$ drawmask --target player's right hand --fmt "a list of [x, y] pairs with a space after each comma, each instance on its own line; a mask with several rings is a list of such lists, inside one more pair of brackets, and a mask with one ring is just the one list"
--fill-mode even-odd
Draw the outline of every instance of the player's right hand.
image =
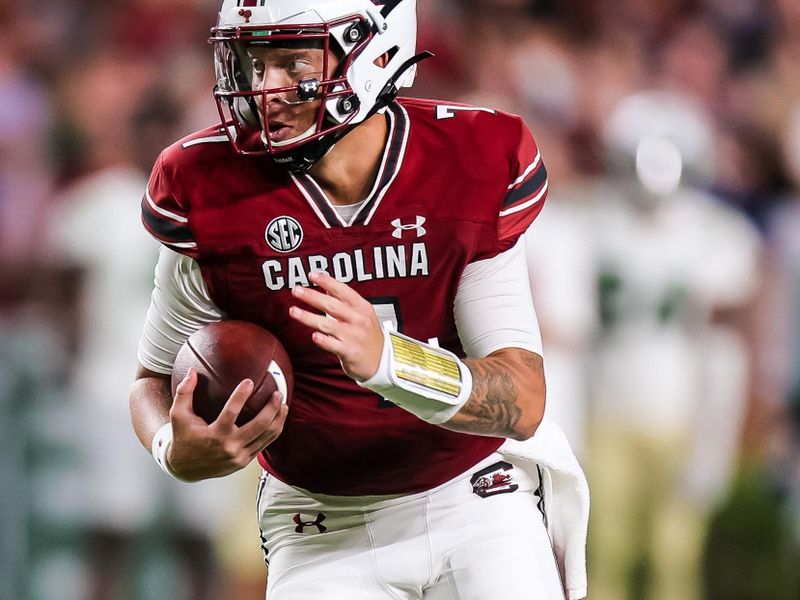
[[282, 432], [288, 409], [279, 392], [274, 392], [270, 399], [252, 420], [239, 428], [235, 422], [242, 408], [253, 391], [254, 385], [250, 379], [243, 380], [234, 390], [217, 419], [209, 425], [193, 411], [193, 395], [197, 382], [197, 372], [190, 368], [185, 378], [178, 384], [170, 413], [173, 435], [173, 440], [167, 455], [167, 462], [175, 475], [186, 481], [195, 481], [228, 475], [245, 467]]

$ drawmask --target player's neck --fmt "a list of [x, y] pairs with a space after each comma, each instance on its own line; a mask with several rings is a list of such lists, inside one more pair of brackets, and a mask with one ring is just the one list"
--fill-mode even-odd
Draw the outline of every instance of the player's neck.
[[377, 114], [360, 125], [339, 141], [332, 150], [312, 167], [311, 174], [326, 193], [333, 204], [340, 205], [354, 204], [366, 198], [373, 186], [387, 140], [388, 128], [386, 117], [381, 114]]

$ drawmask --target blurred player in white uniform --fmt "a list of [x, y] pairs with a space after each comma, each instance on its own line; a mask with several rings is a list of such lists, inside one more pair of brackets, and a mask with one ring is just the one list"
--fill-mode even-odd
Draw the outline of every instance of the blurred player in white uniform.
[[52, 219], [51, 243], [54, 261], [78, 268], [82, 277], [81, 320], [77, 325], [78, 352], [71, 375], [70, 395], [76, 411], [74, 439], [80, 455], [81, 521], [87, 533], [88, 579], [89, 598], [98, 600], [131, 595], [136, 576], [149, 566], [138, 552], [156, 527], [185, 582], [193, 600], [212, 596], [214, 591], [213, 538], [231, 518], [225, 507], [238, 497], [231, 483], [207, 482], [195, 490], [160, 475], [146, 455], [142, 454], [130, 429], [129, 411], [118, 382], [129, 380], [151, 288], [158, 245], [136, 224], [142, 187], [147, 179], [133, 166], [121, 165], [94, 172], [77, 182], [65, 192]]
[[691, 186], [714, 166], [711, 127], [701, 111], [686, 98], [665, 92], [642, 92], [624, 99], [609, 118], [604, 136], [613, 177], [595, 210], [601, 331], [593, 355], [592, 381], [593, 405], [589, 460], [596, 520], [590, 545], [595, 599], [613, 600], [633, 593], [658, 600], [697, 599], [696, 568], [702, 536], [702, 506], [723, 489], [732, 466], [749, 382], [747, 354], [736, 323], [722, 318], [749, 303], [758, 283], [759, 235], [744, 217]]

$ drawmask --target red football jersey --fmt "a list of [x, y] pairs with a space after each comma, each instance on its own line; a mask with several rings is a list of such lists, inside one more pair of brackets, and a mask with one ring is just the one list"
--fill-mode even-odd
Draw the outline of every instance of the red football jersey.
[[210, 128], [179, 141], [161, 154], [154, 168], [143, 204], [143, 223], [162, 244], [197, 259], [212, 299], [230, 318], [249, 320], [273, 332], [285, 344], [295, 371], [295, 389], [284, 431], [259, 459], [264, 467], [283, 481], [317, 493], [355, 495], [411, 493], [433, 488], [468, 469], [500, 446], [502, 439], [457, 433], [427, 423], [354, 383], [343, 371], [337, 357], [314, 346], [309, 329], [288, 317], [292, 286], [308, 285], [307, 272], [324, 269], [374, 303], [381, 320], [393, 319], [399, 331], [422, 341], [437, 337], [441, 346], [463, 356], [454, 322], [453, 305], [460, 277], [466, 265], [509, 249], [540, 211], [547, 191], [546, 173], [532, 135], [518, 117], [486, 109], [414, 99], [400, 99], [387, 110], [390, 131], [377, 179], [368, 199], [348, 224], [341, 219], [311, 175], [289, 173], [263, 158], [236, 156], [220, 128]]

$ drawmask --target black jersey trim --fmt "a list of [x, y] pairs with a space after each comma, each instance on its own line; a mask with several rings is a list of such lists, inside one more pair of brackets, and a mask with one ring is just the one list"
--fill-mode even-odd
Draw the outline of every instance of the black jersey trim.
[[410, 126], [408, 115], [404, 108], [397, 103], [393, 103], [387, 110], [390, 120], [391, 131], [379, 174], [376, 180], [376, 185], [368, 199], [354, 216], [353, 225], [365, 225], [369, 223], [377, 208], [392, 183], [399, 173], [405, 154]]
[[142, 199], [142, 220], [147, 230], [156, 238], [166, 243], [181, 242], [188, 242], [193, 241], [193, 236], [188, 225], [184, 223], [174, 223], [159, 216], [153, 212], [145, 198]]
[[311, 204], [316, 213], [323, 222], [328, 228], [335, 227], [341, 227], [345, 225], [338, 215], [332, 204], [317, 183], [308, 173], [300, 173], [296, 175], [292, 173], [292, 178], [300, 188], [306, 198]]
[[388, 139], [376, 180], [370, 194], [350, 220], [346, 222], [340, 217], [330, 200], [309, 173], [292, 174], [292, 178], [319, 218], [327, 228], [368, 225], [382, 199], [400, 171], [405, 153], [410, 125], [408, 114], [403, 107], [395, 102], [387, 108], [389, 123], [389, 132]]
[[505, 197], [503, 203], [503, 208], [507, 208], [521, 201], [529, 198], [540, 190], [547, 180], [547, 171], [543, 163], [540, 163], [539, 166], [529, 178], [523, 182], [516, 188], [510, 191]]

